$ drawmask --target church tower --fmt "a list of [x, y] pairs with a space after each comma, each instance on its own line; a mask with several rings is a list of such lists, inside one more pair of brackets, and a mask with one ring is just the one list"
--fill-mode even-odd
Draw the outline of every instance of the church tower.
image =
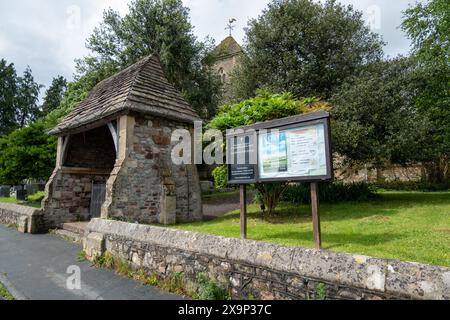
[[212, 67], [217, 73], [221, 78], [221, 79], [224, 84], [228, 84], [233, 71], [241, 63], [241, 59], [244, 53], [241, 47], [231, 35], [226, 38], [213, 50], [212, 55], [214, 58], [213, 62]]

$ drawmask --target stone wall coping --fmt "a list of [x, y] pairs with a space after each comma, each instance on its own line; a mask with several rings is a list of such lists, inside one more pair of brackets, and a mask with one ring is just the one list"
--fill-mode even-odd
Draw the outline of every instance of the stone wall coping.
[[231, 238], [165, 228], [99, 219], [93, 219], [87, 227], [87, 235], [91, 232], [100, 233], [105, 235], [122, 237], [128, 240], [197, 253], [269, 269], [278, 272], [283, 272], [321, 281], [349, 286], [409, 299], [450, 299], [450, 269], [442, 267], [355, 255], [295, 247], [289, 247], [261, 242]]
[[0, 203], [0, 210], [6, 210], [14, 212], [21, 215], [34, 216], [42, 214], [42, 209], [35, 208], [16, 204], [10, 203]]

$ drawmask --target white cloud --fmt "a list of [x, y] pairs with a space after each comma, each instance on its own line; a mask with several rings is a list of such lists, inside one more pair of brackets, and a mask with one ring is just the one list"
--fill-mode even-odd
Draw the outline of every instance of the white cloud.
[[0, 55], [3, 52], [7, 51], [9, 47], [9, 43], [6, 37], [1, 34], [0, 35]]
[[[19, 73], [23, 71], [27, 65], [30, 65], [38, 82], [48, 85], [53, 77], [60, 74], [70, 79], [74, 71], [74, 59], [82, 57], [88, 53], [85, 47], [85, 41], [102, 19], [103, 10], [110, 7], [119, 12], [123, 15], [128, 12], [127, 0], [57, 0], [19, 0], [17, 1], [0, 1], [0, 58], [5, 58], [15, 63]], [[229, 34], [225, 29], [227, 23], [230, 18], [237, 18], [236, 29], [232, 32], [238, 41], [243, 42], [245, 35], [244, 29], [249, 19], [257, 17], [271, 0], [183, 0], [184, 4], [190, 8], [191, 21], [195, 28], [195, 33], [200, 40], [209, 35], [219, 42]], [[355, 8], [364, 12], [366, 21], [371, 22], [375, 28], [389, 44], [386, 48], [386, 52], [391, 56], [408, 53], [409, 42], [398, 28], [402, 19], [401, 13], [413, 0], [340, 0], [341, 3], [354, 5]]]
[[230, 18], [234, 18], [237, 20], [236, 27], [233, 34], [237, 40], [243, 42], [245, 36], [244, 29], [251, 18], [256, 18], [268, 4], [270, 0], [256, 0], [252, 1], [234, 0], [183, 0], [184, 4], [188, 6], [191, 10], [191, 21], [195, 27], [196, 33], [200, 40], [209, 35], [218, 41], [220, 41], [228, 35], [228, 31], [225, 28]]

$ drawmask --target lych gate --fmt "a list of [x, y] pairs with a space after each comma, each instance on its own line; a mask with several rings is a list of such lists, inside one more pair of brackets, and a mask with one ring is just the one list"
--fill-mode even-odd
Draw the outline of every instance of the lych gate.
[[202, 219], [201, 195], [196, 165], [173, 165], [171, 158], [171, 150], [176, 141], [171, 141], [171, 133], [177, 129], [193, 130], [193, 123], [200, 118], [167, 80], [164, 75], [157, 57], [148, 57], [114, 76], [99, 83], [85, 100], [54, 129], [50, 133], [59, 136], [56, 168], [46, 187], [47, 193], [43, 203], [46, 223], [49, 227], [59, 227], [68, 222], [85, 221], [98, 216], [142, 223], [158, 223], [167, 224], [183, 221], [193, 221]]

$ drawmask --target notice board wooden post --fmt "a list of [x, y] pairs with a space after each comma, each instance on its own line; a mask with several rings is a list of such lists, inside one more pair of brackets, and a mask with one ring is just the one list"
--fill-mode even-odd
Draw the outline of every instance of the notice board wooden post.
[[240, 222], [241, 238], [243, 239], [247, 239], [247, 202], [246, 185], [242, 184], [240, 186]]
[[315, 245], [316, 249], [320, 249], [322, 248], [321, 237], [321, 232], [320, 217], [318, 205], [318, 184], [317, 182], [313, 182], [312, 184], [311, 182], [311, 201], [313, 226], [313, 230]]

